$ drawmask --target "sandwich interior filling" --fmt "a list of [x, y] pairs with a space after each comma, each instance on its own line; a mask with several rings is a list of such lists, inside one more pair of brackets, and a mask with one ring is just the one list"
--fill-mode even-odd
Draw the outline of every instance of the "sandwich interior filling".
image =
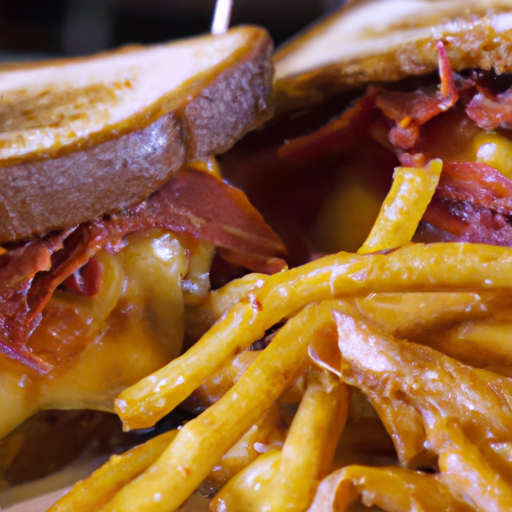
[[[186, 165], [147, 200], [127, 210], [27, 241], [4, 244], [0, 258], [0, 407], [6, 412], [0, 416], [0, 439], [38, 411], [63, 409], [113, 411], [113, 399], [121, 391], [167, 363], [181, 353], [186, 333], [186, 310], [205, 298], [210, 288], [210, 269], [215, 254], [225, 260], [224, 266], [238, 272], [250, 270], [274, 272], [284, 267], [284, 246], [242, 193], [221, 180], [216, 162], [211, 159]], [[23, 443], [11, 442], [21, 437], [17, 431], [0, 446], [1, 468], [6, 471]]]
[[415, 236], [414, 241], [461, 241], [512, 246], [512, 181], [512, 76], [476, 69], [455, 73], [451, 71], [444, 46], [439, 42], [439, 79], [434, 76], [414, 77], [393, 85], [372, 85], [346, 108], [347, 96], [335, 97], [316, 107], [295, 112], [276, 123], [265, 134], [252, 134], [222, 159], [224, 175], [246, 191], [251, 201], [289, 245], [291, 264], [303, 263], [318, 254], [358, 249], [370, 231], [393, 180], [394, 169], [399, 166], [421, 168], [434, 159], [440, 159], [443, 165], [439, 186], [425, 213]]

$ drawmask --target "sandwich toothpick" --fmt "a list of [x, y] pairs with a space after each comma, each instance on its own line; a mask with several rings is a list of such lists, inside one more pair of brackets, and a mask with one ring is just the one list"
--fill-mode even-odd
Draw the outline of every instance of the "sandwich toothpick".
[[232, 8], [233, 6], [233, 0], [216, 0], [216, 2], [214, 14], [211, 27], [211, 32], [213, 35], [217, 35], [225, 33], [228, 30], [230, 22]]

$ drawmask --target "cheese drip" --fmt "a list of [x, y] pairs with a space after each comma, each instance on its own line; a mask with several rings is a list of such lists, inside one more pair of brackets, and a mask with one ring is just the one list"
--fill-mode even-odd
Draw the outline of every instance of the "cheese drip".
[[187, 303], [196, 301], [208, 291], [208, 272], [213, 251], [210, 244], [193, 240], [184, 240], [176, 235], [162, 231], [154, 232], [150, 235], [135, 234], [128, 237], [128, 245], [115, 256], [102, 250], [97, 256], [103, 269], [103, 276], [99, 294], [93, 298], [57, 291], [43, 313], [43, 320], [29, 340], [29, 346], [36, 353], [54, 365], [54, 370], [43, 377], [5, 357], [0, 357], [0, 410], [4, 411], [0, 418], [0, 439], [38, 410], [49, 409], [77, 409], [90, 408], [113, 412], [113, 399], [119, 392], [160, 367], [179, 354], [182, 346], [185, 324], [185, 308]]

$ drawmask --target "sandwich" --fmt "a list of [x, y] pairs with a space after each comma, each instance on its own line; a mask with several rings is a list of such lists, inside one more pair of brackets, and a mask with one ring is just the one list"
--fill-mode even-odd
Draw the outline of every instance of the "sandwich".
[[[275, 91], [278, 113], [266, 133], [252, 134], [223, 159], [223, 169], [230, 180], [246, 190], [253, 202], [282, 236], [293, 238], [298, 261], [306, 261], [312, 253], [357, 250], [368, 234], [391, 184], [393, 169], [399, 165], [422, 166], [436, 157], [444, 161], [444, 170], [439, 187], [416, 236], [418, 240], [454, 240], [506, 244], [507, 222], [500, 215], [508, 215], [504, 202], [505, 189], [489, 191], [491, 180], [507, 188], [503, 177], [508, 178], [507, 149], [509, 145], [507, 111], [509, 59], [509, 4], [505, 2], [362, 2], [351, 3], [283, 46], [275, 55], [276, 71]], [[247, 151], [252, 152], [248, 169], [242, 163]], [[283, 204], [283, 191], [285, 187], [291, 203]], [[482, 210], [493, 210], [492, 222]], [[303, 204], [302, 208], [293, 208], [293, 202]]]
[[[223, 260], [233, 268], [272, 273], [284, 267], [284, 246], [240, 191], [221, 180], [214, 157], [271, 116], [272, 40], [262, 28], [242, 27], [217, 36], [207, 36], [150, 47], [133, 46], [82, 59], [65, 59], [25, 65], [5, 65], [0, 71], [1, 82], [0, 219], [0, 398], [1, 405], [0, 438], [41, 409], [93, 409], [113, 412], [113, 399], [119, 392], [180, 354], [184, 342], [186, 308], [206, 296], [210, 287], [209, 271], [215, 257]], [[4, 444], [1, 451], [12, 461], [13, 452]]]

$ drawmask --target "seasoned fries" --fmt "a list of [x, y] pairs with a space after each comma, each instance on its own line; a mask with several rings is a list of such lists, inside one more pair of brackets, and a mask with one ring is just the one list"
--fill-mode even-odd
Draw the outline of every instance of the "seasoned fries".
[[259, 457], [229, 481], [223, 489], [215, 496], [210, 505], [212, 512], [220, 512], [224, 510], [236, 510], [240, 512], [250, 512], [256, 510], [263, 510], [267, 494], [270, 484], [277, 473], [281, 456], [281, 451], [269, 451]]
[[[392, 469], [374, 473], [376, 478], [345, 497], [347, 505], [360, 494], [367, 503], [376, 503], [388, 510], [409, 510], [412, 497], [403, 490], [415, 486], [440, 494], [434, 501], [425, 501], [425, 510], [435, 510], [439, 503], [445, 503], [447, 510], [472, 510], [458, 497], [466, 483], [454, 482], [450, 466], [456, 453], [488, 466], [485, 456], [512, 428], [512, 413], [505, 404], [512, 404], [512, 387], [507, 378], [489, 371], [469, 367], [429, 348], [393, 338], [393, 333], [431, 332], [487, 315], [485, 307], [512, 288], [512, 249], [484, 245], [450, 243], [429, 245], [413, 244], [385, 253], [365, 255], [337, 254], [271, 277], [252, 288], [247, 298], [227, 312], [193, 349], [146, 381], [155, 386], [164, 379], [175, 380], [175, 374], [186, 375], [187, 367], [195, 370], [187, 377], [189, 393], [193, 384], [202, 380], [197, 368], [220, 368], [229, 355], [245, 348], [262, 336], [266, 328], [289, 318], [267, 347], [261, 352], [240, 376], [236, 371], [224, 386], [224, 395], [194, 420], [186, 424], [156, 462], [115, 496], [104, 510], [174, 511], [196, 489], [228, 450], [251, 428], [308, 366], [308, 347], [336, 347], [339, 343], [342, 359], [333, 360], [321, 352], [314, 359], [366, 393], [393, 439], [401, 463], [412, 468], [431, 466], [439, 455], [440, 468], [447, 466], [446, 475], [433, 476]], [[305, 393], [280, 455], [259, 456], [225, 486], [214, 505], [233, 503], [247, 479], [272, 462], [271, 475], [263, 476], [266, 492], [243, 500], [254, 505], [254, 500], [271, 510], [284, 510], [285, 504], [303, 511], [325, 469], [318, 463], [328, 461], [342, 429], [348, 398], [346, 390], [335, 400], [323, 398], [327, 388], [340, 385], [322, 370], [310, 370]], [[377, 314], [379, 301], [396, 313], [406, 305], [396, 301], [405, 293], [429, 307], [416, 325]], [[120, 399], [131, 398], [140, 411], [144, 403], [148, 412], [156, 400], [169, 400], [168, 389], [176, 402], [187, 396], [179, 387], [161, 386], [146, 396], [136, 389], [125, 392]], [[468, 441], [454, 441], [456, 434], [444, 438], [436, 433], [449, 431], [428, 419], [439, 410], [461, 422], [454, 432], [471, 428]], [[322, 485], [312, 507], [317, 507], [326, 486], [352, 485], [365, 474], [362, 468], [336, 472], [335, 483]], [[123, 411], [129, 426], [138, 420], [136, 413]], [[371, 487], [380, 479], [392, 478], [394, 485]], [[485, 453], [460, 450], [464, 442], [477, 451], [482, 444]], [[365, 300], [357, 297], [371, 292], [378, 293]], [[198, 345], [204, 348], [202, 356], [193, 353]], [[394, 494], [396, 486], [404, 485], [401, 494]], [[503, 466], [505, 459], [494, 451], [493, 458], [499, 457]], [[329, 416], [338, 418], [330, 428]], [[381, 496], [372, 501], [364, 496]], [[458, 464], [469, 464], [463, 457]], [[503, 491], [502, 502], [509, 499]]]
[[[166, 451], [143, 475], [122, 489], [104, 511], [127, 510], [132, 507], [138, 510], [164, 511], [177, 509], [202, 482], [227, 450], [245, 433], [298, 377], [305, 370], [307, 363], [307, 347], [314, 335], [320, 322], [331, 322], [332, 304], [325, 302], [319, 305], [308, 306], [287, 323], [279, 332], [269, 346], [248, 369], [238, 382], [218, 401], [198, 417], [185, 425]], [[159, 500], [152, 499], [157, 492]]]
[[468, 290], [507, 288], [512, 287], [512, 274], [507, 273], [512, 263], [512, 251], [502, 247], [453, 243], [449, 244], [413, 244], [386, 254], [357, 255], [342, 253], [317, 260], [298, 269], [293, 269], [272, 276], [259, 288], [233, 307], [204, 337], [182, 356], [122, 393], [116, 401], [117, 412], [128, 429], [150, 427], [182, 401], [231, 354], [240, 352], [262, 337], [266, 330], [310, 303], [331, 298], [376, 293], [411, 292], [432, 289], [449, 291], [453, 289]]
[[348, 466], [329, 476], [321, 483], [314, 501], [308, 512], [345, 512], [352, 503], [359, 497], [366, 507], [378, 506], [385, 510], [392, 510], [398, 512], [407, 512], [413, 510], [429, 511], [470, 512], [474, 509], [451, 493], [436, 476], [424, 474], [418, 472], [395, 467], [379, 468], [372, 468], [360, 466]]
[[281, 454], [278, 469], [273, 477], [265, 498], [264, 508], [277, 512], [301, 512], [305, 503], [310, 502], [316, 489], [316, 482], [325, 476], [331, 464], [336, 443], [343, 429], [347, 416], [350, 397], [349, 388], [327, 371], [311, 368], [308, 373], [306, 391], [295, 416]]
[[79, 510], [83, 512], [95, 512], [101, 509], [120, 489], [147, 469], [160, 455], [176, 435], [177, 431], [171, 431], [150, 440], [143, 445], [136, 447], [122, 455], [113, 455], [109, 461], [93, 473], [90, 477], [74, 486], [72, 490], [51, 507], [48, 512], [70, 512]]
[[400, 247], [411, 241], [438, 185], [442, 167], [442, 160], [433, 160], [425, 168], [418, 168], [396, 167], [394, 174], [394, 179], [392, 187], [382, 206], [380, 213], [367, 239], [358, 252], [362, 254]]

